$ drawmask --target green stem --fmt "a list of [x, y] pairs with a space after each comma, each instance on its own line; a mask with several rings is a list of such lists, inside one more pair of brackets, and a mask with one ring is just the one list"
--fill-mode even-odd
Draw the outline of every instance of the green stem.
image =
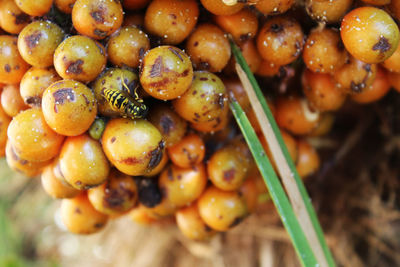
[[300, 177], [292, 160], [281, 135], [279, 128], [267, 104], [259, 86], [255, 78], [245, 60], [240, 50], [232, 40], [230, 40], [231, 48], [237, 62], [242, 68], [246, 74], [253, 88], [257, 97], [261, 104], [270, 124], [282, 150], [282, 151], [291, 171], [294, 175], [294, 177], [302, 198], [305, 204], [306, 209], [318, 238], [319, 241], [329, 266], [335, 266], [335, 263], [331, 253], [326, 243], [322, 229], [320, 225], [314, 209], [311, 202], [310, 198]]
[[318, 263], [296, 217], [288, 199], [272, 166], [261, 145], [255, 132], [241, 107], [236, 101], [232, 101], [230, 107], [246, 141], [251, 151], [270, 194], [271, 198], [275, 205], [283, 223], [293, 243], [295, 249], [303, 266], [318, 266]]

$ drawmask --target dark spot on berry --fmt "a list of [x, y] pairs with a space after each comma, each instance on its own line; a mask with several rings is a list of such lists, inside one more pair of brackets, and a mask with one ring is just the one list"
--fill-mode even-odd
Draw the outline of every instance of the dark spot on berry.
[[198, 46], [199, 42], [197, 41], [195, 41], [193, 45], [196, 47]]
[[110, 141], [112, 143], [114, 143], [116, 141], [116, 137], [114, 136], [113, 136]]
[[6, 72], [10, 72], [11, 70], [11, 68], [9, 64], [5, 64], [4, 68]]
[[41, 105], [41, 97], [37, 96], [31, 96], [33, 97], [29, 97], [25, 100], [26, 104], [30, 105], [31, 106], [40, 107]]
[[387, 51], [391, 48], [391, 46], [387, 38], [381, 36], [379, 40], [372, 48], [373, 51], [377, 51], [377, 50], [381, 53], [383, 53]]
[[139, 164], [143, 162], [143, 159], [138, 159], [135, 157], [129, 157], [119, 160], [119, 162], [124, 164], [129, 165]]
[[159, 164], [161, 160], [163, 155], [164, 141], [160, 141], [157, 148], [151, 151], [150, 152], [149, 154], [151, 158], [150, 159], [148, 166], [149, 169], [153, 169], [155, 167]]
[[122, 206], [125, 200], [130, 200], [134, 197], [135, 193], [130, 190], [124, 187], [123, 183], [119, 184], [118, 188], [110, 188], [110, 184], [111, 183], [107, 182], [105, 190], [104, 206], [108, 206], [111, 208], [117, 208], [121, 206]]
[[29, 35], [24, 38], [26, 44], [29, 49], [31, 49], [37, 46], [42, 35], [43, 34], [39, 31], [35, 31], [33, 34]]
[[83, 60], [79, 59], [78, 60], [71, 62], [67, 62], [66, 65], [67, 67], [65, 73], [66, 71], [66, 74], [72, 73], [73, 74], [77, 74], [77, 75], [82, 73], [83, 72], [82, 65], [84, 63]]
[[371, 65], [370, 64], [366, 64], [362, 67], [368, 72], [372, 71], [371, 70]]
[[162, 116], [160, 119], [160, 125], [162, 128], [163, 132], [165, 135], [169, 135], [170, 131], [174, 128], [174, 123], [172, 119], [168, 116]]
[[182, 149], [183, 152], [186, 156], [191, 164], [193, 164], [197, 162], [199, 155], [195, 154], [196, 155], [193, 155], [185, 148]]
[[77, 207], [75, 210], [75, 213], [81, 214], [81, 212], [80, 208]]
[[182, 55], [181, 57], [179, 50], [178, 52], [178, 50], [173, 48], [174, 47], [169, 47], [168, 50], [169, 50], [178, 57], [181, 61], [182, 63], [183, 61]]
[[149, 75], [150, 75], [150, 78], [159, 77], [163, 76], [162, 75], [162, 71], [163, 67], [162, 57], [160, 56], [158, 56], [155, 61], [151, 68]]
[[62, 105], [70, 101], [75, 101], [75, 94], [72, 88], [64, 88], [58, 90], [53, 93], [54, 101], [55, 101], [54, 110], [57, 114], [58, 110], [58, 105]]
[[183, 71], [181, 75], [178, 76], [183, 77], [184, 77], [188, 75], [189, 74], [189, 70], [187, 68], [184, 72]]
[[234, 168], [232, 168], [226, 171], [224, 171], [223, 175], [223, 179], [228, 182], [231, 182], [233, 179], [235, 175], [235, 171], [236, 172]]
[[209, 79], [206, 77], [202, 77], [198, 79], [201, 81], [207, 81]]
[[284, 27], [283, 29], [283, 25], [280, 25], [275, 23], [271, 25], [269, 29], [270, 31], [274, 33], [278, 33], [282, 31], [283, 31]]
[[98, 8], [99, 9], [90, 13], [91, 17], [98, 23], [99, 23], [103, 24], [105, 21], [105, 17], [104, 19], [105, 13], [105, 8], [103, 6], [99, 6]]
[[140, 203], [145, 206], [151, 208], [157, 205], [161, 202], [162, 196], [161, 198], [161, 193], [158, 187], [157, 181], [156, 179], [140, 178], [138, 184], [138, 198]]
[[86, 105], [89, 105], [90, 103], [90, 102], [85, 94], [82, 94], [83, 99], [84, 98]]

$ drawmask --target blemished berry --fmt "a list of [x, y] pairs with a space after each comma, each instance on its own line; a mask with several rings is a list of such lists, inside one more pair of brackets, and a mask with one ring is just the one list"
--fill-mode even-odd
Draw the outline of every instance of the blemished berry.
[[52, 66], [53, 64], [53, 58], [55, 50], [62, 41], [64, 37], [64, 32], [57, 24], [47, 21], [35, 21], [26, 26], [21, 32], [18, 37], [18, 49], [23, 59], [28, 63], [33, 66], [42, 68]]
[[344, 45], [351, 55], [360, 60], [367, 63], [378, 63], [383, 61], [390, 57], [397, 48], [400, 36], [399, 29], [396, 23], [387, 12], [381, 9], [373, 7], [361, 7], [353, 10], [344, 17], [341, 24], [341, 35]]
[[163, 43], [172, 45], [180, 43], [187, 37], [196, 25], [199, 14], [199, 10], [197, 1], [193, 0], [179, 1], [181, 0], [152, 0], [146, 11], [144, 21], [145, 29], [150, 33], [160, 37]]
[[72, 22], [74, 27], [80, 34], [88, 36], [94, 39], [103, 39], [114, 32], [122, 25], [123, 17], [123, 10], [120, 1], [87, 0], [76, 0], [72, 9]]
[[257, 39], [257, 47], [260, 54], [263, 59], [277, 65], [285, 65], [290, 63], [299, 57], [302, 51], [304, 43], [304, 35], [301, 26], [294, 18], [287, 16], [276, 16], [278, 17], [273, 17], [267, 21], [259, 31]]
[[159, 46], [148, 51], [145, 55], [143, 59], [140, 75], [140, 81], [143, 88], [148, 94], [155, 98], [163, 100], [169, 100], [174, 99], [182, 95], [189, 87], [192, 81], [193, 75], [193, 67], [190, 58], [183, 51], [176, 47], [170, 46]]

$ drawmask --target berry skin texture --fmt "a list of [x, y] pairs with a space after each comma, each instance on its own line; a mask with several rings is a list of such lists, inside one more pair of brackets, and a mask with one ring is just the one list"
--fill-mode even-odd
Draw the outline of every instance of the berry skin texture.
[[153, 97], [162, 100], [168, 100], [176, 98], [183, 94], [189, 87], [192, 82], [193, 74], [193, 67], [190, 59], [181, 49], [171, 46], [159, 46], [147, 52], [144, 57], [140, 75], [140, 81], [144, 90]]
[[196, 71], [194, 74], [194, 79], [189, 89], [179, 98], [174, 100], [173, 103], [175, 110], [181, 117], [193, 123], [205, 123], [214, 120], [223, 114], [224, 108], [227, 104], [228, 99], [225, 86], [218, 76], [207, 71]]
[[109, 121], [104, 132], [103, 131], [102, 141], [103, 149], [107, 157], [114, 166], [123, 173], [130, 175], [139, 176], [145, 174], [158, 165], [162, 158], [162, 154], [164, 153], [164, 142], [161, 134], [156, 127], [146, 120], [140, 119], [134, 120], [121, 118], [117, 118]]
[[2, 107], [4, 111], [8, 116], [12, 117], [16, 116], [19, 112], [28, 108], [28, 107], [24, 102], [20, 94], [20, 91], [18, 85], [6, 85], [2, 90], [0, 98]]
[[16, 4], [14, 0], [3, 0], [0, 7], [0, 27], [5, 31], [12, 34], [17, 34], [29, 23], [30, 19], [29, 15], [25, 14]]
[[257, 47], [260, 54], [263, 59], [277, 65], [285, 65], [291, 63], [300, 56], [304, 43], [304, 36], [300, 24], [293, 18], [286, 16], [279, 16], [277, 17], [273, 17], [266, 22], [260, 30], [257, 39]]
[[25, 73], [29, 68], [29, 66], [24, 60], [21, 56], [18, 50], [17, 43], [17, 37], [4, 35], [0, 35], [0, 83], [10, 84], [14, 84], [19, 83]]
[[219, 189], [229, 191], [233, 190], [237, 190], [242, 185], [246, 178], [247, 172], [249, 168], [249, 162], [236, 148], [232, 146], [228, 146], [220, 149], [213, 154], [209, 160], [207, 164], [207, 169], [209, 178], [214, 185]]
[[89, 82], [95, 79], [101, 72], [104, 68], [107, 60], [105, 49], [101, 44], [85, 36], [75, 35], [77, 36], [72, 36], [64, 40], [56, 49], [54, 55], [54, 66], [58, 74], [65, 79], [72, 79], [83, 82]]
[[361, 104], [365, 104], [377, 101], [378, 100], [385, 96], [389, 91], [391, 86], [388, 79], [386, 70], [380, 67], [379, 66], [374, 82], [367, 88], [360, 93], [351, 95], [351, 99], [356, 102]]
[[244, 3], [239, 3], [239, 0], [236, 4], [232, 5], [227, 5], [222, 1], [224, 0], [201, 0], [201, 3], [204, 7], [206, 9], [210, 12], [216, 15], [230, 15], [234, 14], [238, 12], [244, 7]]
[[168, 153], [172, 162], [176, 165], [183, 168], [188, 168], [203, 161], [205, 154], [205, 145], [203, 139], [198, 135], [193, 133], [185, 136], [175, 145], [168, 148]]
[[163, 198], [165, 198], [172, 204], [178, 207], [181, 207], [189, 204], [197, 199], [201, 195], [205, 188], [207, 183], [207, 176], [204, 164], [200, 163], [190, 168], [183, 168], [173, 165], [171, 165], [164, 169], [160, 176], [159, 181], [159, 187], [163, 195]]
[[19, 157], [15, 152], [15, 150], [12, 146], [10, 142], [7, 142], [5, 152], [6, 159], [7, 163], [10, 168], [11, 169], [24, 175], [31, 178], [36, 177], [41, 173], [43, 168], [50, 163], [50, 160], [44, 161], [34, 162], [36, 161], [29, 161]]
[[226, 231], [238, 224], [248, 215], [248, 211], [245, 199], [241, 197], [239, 192], [235, 191], [224, 191], [219, 189], [214, 186], [209, 186], [205, 191], [198, 200], [198, 205], [199, 213], [201, 217], [205, 222], [209, 226], [213, 229], [220, 231]]
[[133, 178], [114, 169], [112, 169], [108, 178], [106, 182], [99, 186], [88, 190], [88, 197], [94, 208], [99, 211], [105, 214], [110, 215], [118, 215], [128, 211], [134, 207], [137, 201], [138, 195], [138, 190]]
[[298, 154], [298, 159], [296, 163], [296, 168], [300, 176], [300, 177], [304, 178], [314, 173], [319, 169], [320, 165], [320, 159], [318, 154], [316, 150], [305, 140], [300, 140], [297, 142]]
[[134, 68], [138, 67], [142, 58], [146, 51], [150, 49], [150, 42], [147, 34], [138, 28], [134, 26], [128, 26], [123, 28], [122, 28], [110, 37], [107, 47], [108, 60], [115, 65], [121, 67], [125, 65]]
[[68, 136], [76, 136], [82, 134], [89, 129], [95, 118], [97, 113], [97, 104], [93, 92], [85, 85], [79, 82], [72, 80], [61, 80], [50, 85], [43, 94], [42, 103], [42, 110], [47, 124], [55, 131], [60, 134]]
[[89, 0], [77, 0], [72, 9], [72, 21], [76, 30], [80, 33], [95, 39], [103, 39], [114, 32], [122, 25], [123, 17], [123, 10], [120, 1]]
[[302, 83], [303, 91], [309, 102], [312, 107], [320, 111], [329, 111], [338, 110], [343, 104], [346, 98], [346, 94], [336, 87], [335, 82], [333, 78], [330, 74], [319, 73], [315, 73], [306, 68], [302, 76]]
[[255, 13], [247, 9], [244, 9], [232, 15], [223, 16], [223, 15], [215, 17], [215, 21], [218, 26], [223, 30], [228, 33], [232, 35], [236, 42], [242, 42], [254, 38], [258, 31], [258, 21], [257, 17]]
[[400, 35], [399, 30], [394, 20], [384, 11], [380, 9], [372, 7], [361, 7], [355, 9], [350, 12], [343, 18], [341, 26], [341, 35], [344, 45], [351, 55], [358, 59], [367, 63], [378, 63], [384, 61], [392, 55], [398, 46]]
[[91, 138], [86, 134], [73, 137], [68, 137], [65, 141], [62, 147], [59, 160], [61, 172], [65, 178], [67, 182], [75, 188], [80, 190], [87, 189], [100, 185], [108, 178], [110, 167], [108, 162], [102, 150], [101, 145], [98, 141]]
[[189, 206], [182, 208], [176, 212], [175, 216], [177, 225], [180, 230], [181, 230], [182, 234], [189, 238], [193, 240], [202, 241], [209, 239], [217, 233], [213, 230], [208, 226], [207, 226], [201, 218], [198, 209], [196, 202]]
[[373, 82], [376, 76], [377, 68], [377, 64], [372, 64], [366, 63], [357, 59], [353, 57], [350, 57], [350, 60], [347, 62], [333, 74], [334, 79], [337, 87], [341, 90], [346, 93], [353, 94], [359, 93], [368, 88]]
[[16, 154], [21, 158], [30, 161], [46, 161], [58, 155], [62, 144], [64, 140], [64, 136], [60, 135], [52, 130], [47, 124], [42, 113], [41, 109], [33, 108], [21, 112], [13, 118], [8, 128], [7, 134], [10, 142], [14, 149]]
[[187, 40], [186, 49], [188, 54], [193, 62], [196, 69], [207, 70], [213, 72], [220, 72], [228, 63], [231, 56], [231, 52], [229, 42], [226, 36], [223, 31], [216, 26], [211, 24], [206, 23], [198, 26], [193, 32]]
[[62, 221], [69, 231], [76, 234], [91, 234], [100, 231], [106, 224], [108, 220], [108, 216], [97, 211], [94, 208], [89, 201], [86, 193], [83, 193], [72, 199], [63, 199], [61, 203], [61, 217]]
[[57, 178], [54, 174], [53, 169], [53, 164], [48, 164], [43, 170], [41, 176], [41, 180], [42, 186], [45, 192], [50, 196], [57, 199], [62, 198], [72, 198], [76, 196], [81, 192], [68, 184], [64, 183]]
[[199, 14], [198, 2], [194, 0], [187, 0], [183, 1], [177, 0], [153, 0], [146, 10], [144, 21], [144, 25], [147, 32], [162, 38], [163, 43], [172, 45], [181, 43], [190, 33], [196, 25]]
[[308, 36], [305, 44], [302, 56], [307, 68], [315, 72], [328, 73], [332, 73], [343, 65], [346, 61], [348, 57], [348, 54], [344, 47], [340, 38], [339, 32], [329, 28], [319, 29], [321, 28], [314, 28]]
[[31, 16], [41, 16], [47, 13], [50, 9], [52, 5], [53, 1], [54, 0], [37, 0], [33, 1], [29, 0], [16, 0], [15, 2], [22, 11], [27, 14]]
[[166, 104], [159, 104], [152, 108], [148, 116], [148, 120], [159, 130], [163, 137], [165, 144], [166, 148], [174, 145], [179, 142], [184, 136], [186, 132], [187, 128], [187, 122], [183, 119], [177, 114]]
[[46, 69], [41, 68], [31, 67], [24, 75], [20, 83], [20, 93], [22, 98], [26, 104], [32, 107], [41, 107], [42, 97], [44, 91], [53, 83], [61, 79], [57, 73], [54, 68], [44, 68]]
[[53, 65], [53, 56], [55, 51], [58, 46], [62, 41], [64, 37], [64, 33], [62, 29], [56, 24], [48, 21], [35, 21], [26, 26], [21, 32], [18, 37], [18, 49], [21, 55], [26, 62], [36, 67], [42, 67], [40, 68], [48, 67]]
[[310, 133], [318, 124], [320, 117], [320, 113], [316, 111], [310, 109], [309, 104], [306, 99], [301, 98], [297, 97], [283, 97], [277, 100], [276, 107], [276, 121], [280, 127], [287, 130], [293, 134], [297, 135], [301, 135]]

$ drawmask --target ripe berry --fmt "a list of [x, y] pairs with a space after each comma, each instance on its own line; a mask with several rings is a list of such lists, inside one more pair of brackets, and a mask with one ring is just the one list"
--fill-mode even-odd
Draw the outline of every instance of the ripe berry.
[[390, 57], [397, 48], [400, 36], [399, 30], [395, 22], [391, 17], [391, 16], [381, 9], [373, 7], [361, 7], [353, 10], [344, 17], [341, 24], [341, 35], [345, 48], [356, 58], [367, 63], [378, 63], [383, 61]]

